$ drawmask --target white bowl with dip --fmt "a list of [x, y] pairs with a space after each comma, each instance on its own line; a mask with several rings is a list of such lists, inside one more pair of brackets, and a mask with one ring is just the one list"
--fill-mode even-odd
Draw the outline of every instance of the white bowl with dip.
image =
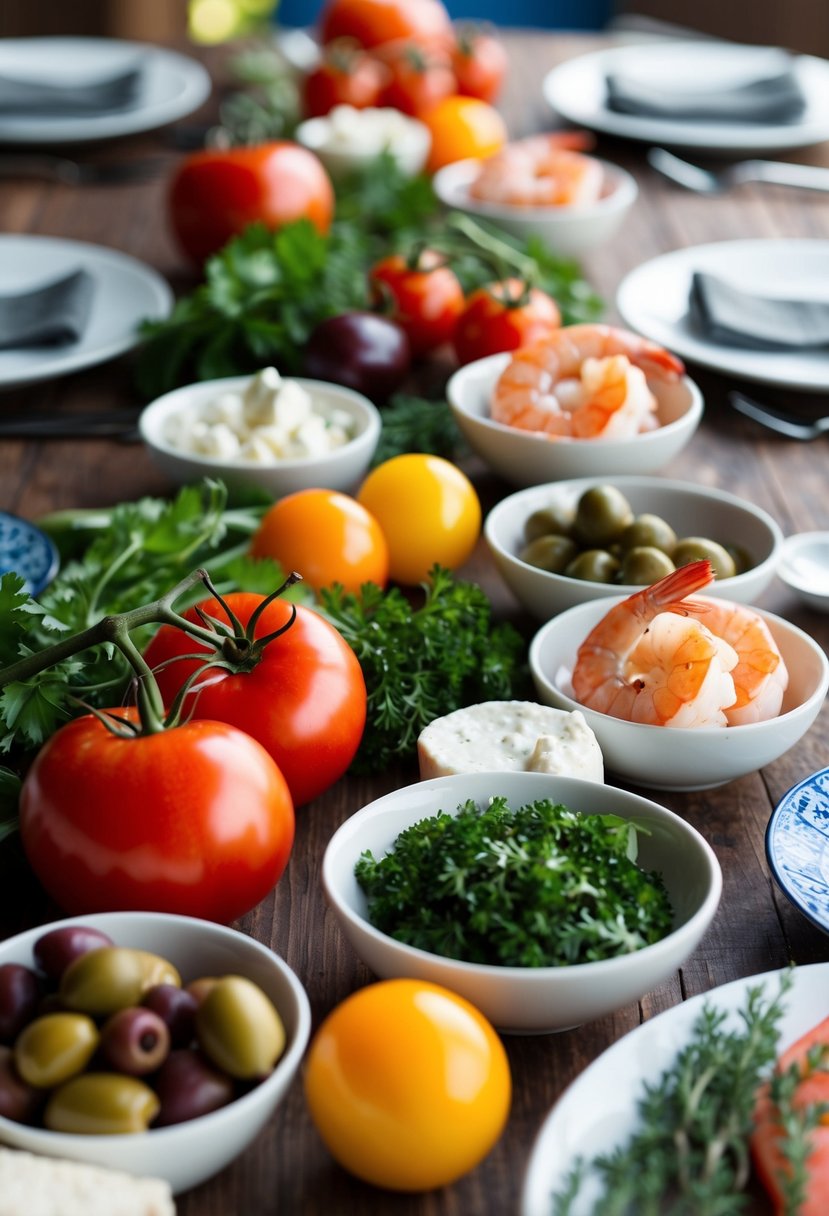
[[295, 133], [296, 141], [315, 153], [333, 178], [339, 179], [371, 162], [385, 151], [393, 157], [405, 175], [414, 176], [424, 168], [431, 145], [431, 134], [423, 123], [390, 107], [371, 107], [361, 110], [350, 106], [337, 106], [326, 116], [311, 118], [299, 124]]

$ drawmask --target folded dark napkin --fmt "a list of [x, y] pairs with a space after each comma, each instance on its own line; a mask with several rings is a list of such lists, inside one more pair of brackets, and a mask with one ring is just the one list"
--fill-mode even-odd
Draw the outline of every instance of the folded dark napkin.
[[708, 340], [720, 344], [763, 350], [816, 349], [829, 345], [829, 302], [777, 299], [749, 294], [710, 274], [697, 272], [693, 276], [689, 300], [689, 318], [694, 329]]
[[2, 75], [0, 79], [0, 114], [20, 116], [79, 116], [125, 110], [133, 107], [139, 102], [143, 72], [140, 67], [134, 67], [108, 78], [86, 83], [56, 84], [43, 80]]
[[66, 345], [79, 340], [82, 336], [90, 315], [94, 291], [94, 280], [86, 270], [78, 270], [58, 280], [21, 294], [0, 296], [0, 350]]
[[611, 110], [638, 116], [681, 121], [688, 120], [767, 124], [791, 122], [801, 116], [806, 104], [799, 80], [792, 64], [777, 73], [726, 88], [701, 88], [697, 90], [669, 89], [650, 85], [647, 81], [621, 74], [611, 74], [606, 77], [607, 107]]

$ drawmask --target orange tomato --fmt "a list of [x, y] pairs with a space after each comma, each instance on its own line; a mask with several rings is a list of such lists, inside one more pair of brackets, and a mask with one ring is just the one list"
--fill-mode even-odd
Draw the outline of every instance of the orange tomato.
[[329, 0], [322, 12], [320, 20], [320, 37], [324, 44], [341, 37], [351, 37], [366, 47], [376, 47], [394, 40], [415, 38], [419, 39], [446, 38], [451, 36], [451, 24], [447, 10], [440, 0]]
[[430, 130], [432, 142], [426, 169], [432, 173], [450, 163], [469, 158], [481, 158], [494, 154], [507, 142], [508, 134], [504, 119], [494, 107], [476, 98], [454, 95], [444, 99], [419, 118]]
[[340, 582], [347, 591], [359, 592], [362, 583], [372, 582], [384, 588], [389, 576], [389, 558], [387, 542], [379, 524], [366, 508], [349, 496], [332, 490], [312, 488], [294, 493], [279, 500], [266, 512], [253, 539], [251, 550], [254, 557], [270, 557], [277, 561], [285, 572], [297, 571], [314, 590]]

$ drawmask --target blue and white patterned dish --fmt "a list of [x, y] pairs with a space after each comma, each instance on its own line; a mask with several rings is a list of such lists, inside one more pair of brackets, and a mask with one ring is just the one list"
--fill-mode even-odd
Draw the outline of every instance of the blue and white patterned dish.
[[55, 576], [59, 563], [59, 555], [51, 539], [32, 523], [9, 513], [0, 512], [0, 575], [13, 571], [26, 580], [26, 590], [32, 595], [38, 595]]
[[770, 818], [766, 834], [766, 854], [773, 876], [784, 893], [798, 910], [822, 930], [829, 933], [829, 767], [807, 777], [784, 795]]

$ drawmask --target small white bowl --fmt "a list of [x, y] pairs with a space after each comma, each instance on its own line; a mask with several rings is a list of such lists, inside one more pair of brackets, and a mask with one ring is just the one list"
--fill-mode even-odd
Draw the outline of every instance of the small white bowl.
[[[295, 134], [296, 141], [315, 153], [333, 179], [337, 180], [377, 159], [379, 152], [374, 144], [364, 147], [331, 143], [331, 124], [325, 116], [308, 119], [298, 125]], [[415, 176], [423, 170], [431, 147], [431, 135], [428, 128], [416, 119], [401, 115], [399, 111], [393, 111], [398, 121], [405, 119], [404, 131], [388, 143], [387, 150], [393, 156], [402, 172], [408, 176]]]
[[829, 660], [811, 636], [779, 617], [755, 608], [769, 627], [790, 673], [780, 715], [767, 721], [723, 728], [681, 728], [653, 726], [628, 722], [588, 708], [573, 698], [568, 680], [580, 644], [611, 607], [625, 597], [597, 599], [574, 606], [543, 625], [531, 642], [529, 658], [531, 672], [540, 701], [567, 710], [580, 709], [600, 744], [606, 768], [626, 780], [643, 787], [667, 790], [696, 790], [712, 788], [758, 770], [776, 760], [803, 737], [819, 713], [829, 686]]
[[607, 477], [619, 474], [653, 473], [668, 464], [687, 444], [696, 430], [703, 414], [703, 399], [697, 385], [685, 376], [674, 382], [649, 381], [649, 386], [656, 398], [660, 427], [629, 439], [610, 440], [552, 439], [539, 433], [522, 430], [491, 420], [490, 401], [497, 380], [510, 361], [510, 354], [501, 353], [469, 363], [454, 373], [447, 384], [447, 398], [457, 425], [471, 448], [503, 479], [517, 486], [527, 486], [574, 477]]
[[15, 962], [34, 967], [33, 948], [37, 939], [50, 930], [72, 924], [88, 925], [107, 933], [117, 945], [149, 950], [167, 959], [179, 970], [185, 983], [205, 975], [241, 974], [260, 986], [278, 1010], [286, 1031], [286, 1047], [272, 1074], [252, 1090], [220, 1109], [184, 1123], [132, 1135], [83, 1135], [59, 1133], [21, 1124], [0, 1116], [0, 1139], [5, 1145], [37, 1153], [83, 1161], [136, 1174], [165, 1179], [176, 1193], [192, 1188], [217, 1173], [248, 1147], [284, 1098], [297, 1071], [310, 1035], [310, 1006], [304, 989], [289, 966], [269, 949], [240, 932], [202, 920], [160, 913], [120, 912], [72, 918], [37, 927], [0, 943], [0, 964]]
[[[550, 1033], [601, 1017], [634, 1001], [672, 974], [695, 948], [714, 916], [721, 892], [721, 871], [712, 849], [694, 828], [665, 808], [632, 793], [582, 780], [537, 773], [507, 771], [494, 773], [468, 773], [432, 779], [399, 789], [373, 802], [345, 821], [330, 840], [323, 861], [323, 883], [342, 930], [359, 956], [381, 978], [410, 977], [437, 982], [471, 1001], [498, 1029], [510, 1033]], [[675, 914], [674, 929], [662, 940], [623, 957], [573, 966], [528, 968], [475, 964], [445, 958], [396, 941], [371, 925], [366, 916], [366, 901], [353, 873], [359, 856], [369, 848], [377, 859], [389, 850], [403, 829], [441, 810], [452, 813], [469, 798], [484, 806], [494, 795], [505, 795], [513, 808], [546, 797], [578, 810], [635, 819], [649, 830], [640, 837], [639, 862], [644, 869], [656, 869], [663, 877]]]
[[810, 607], [820, 612], [829, 612], [829, 531], [816, 531], [792, 535], [783, 542], [781, 557], [777, 570], [778, 577]]
[[[772, 581], [783, 542], [782, 532], [772, 517], [758, 507], [727, 492], [659, 477], [616, 476], [610, 483], [626, 497], [636, 515], [648, 512], [659, 516], [672, 526], [678, 537], [703, 536], [725, 545], [738, 543], [750, 556], [754, 563], [746, 572], [712, 584], [705, 593], [744, 603], [754, 602]], [[641, 589], [637, 586], [580, 580], [540, 569], [522, 560], [518, 555], [525, 543], [524, 529], [527, 520], [535, 511], [556, 504], [574, 508], [586, 489], [609, 482], [592, 477], [536, 486], [513, 493], [490, 510], [484, 525], [485, 538], [498, 570], [520, 603], [532, 614], [543, 620], [587, 600], [631, 594]]]
[[486, 202], [473, 197], [468, 190], [479, 170], [480, 161], [472, 159], [453, 163], [439, 170], [433, 178], [434, 191], [445, 206], [494, 223], [509, 233], [522, 239], [537, 236], [556, 252], [565, 255], [579, 255], [604, 243], [616, 234], [637, 198], [638, 190], [636, 180], [624, 169], [605, 161], [599, 161], [605, 173], [605, 187], [601, 198], [595, 203], [580, 207], [570, 206], [550, 206], [530, 207]]
[[296, 378], [296, 382], [312, 394], [318, 412], [346, 411], [354, 421], [354, 436], [348, 443], [321, 456], [277, 461], [269, 465], [239, 460], [232, 461], [186, 452], [170, 443], [164, 434], [168, 421], [180, 412], [199, 407], [227, 392], [242, 392], [251, 383], [250, 375], [194, 383], [172, 391], [155, 400], [142, 411], [139, 420], [139, 431], [153, 461], [159, 469], [177, 483], [185, 483], [207, 477], [219, 477], [233, 488], [258, 487], [277, 498], [304, 489], [318, 487], [348, 492], [360, 483], [367, 471], [379, 440], [382, 425], [379, 411], [366, 397], [350, 389], [323, 381]]

